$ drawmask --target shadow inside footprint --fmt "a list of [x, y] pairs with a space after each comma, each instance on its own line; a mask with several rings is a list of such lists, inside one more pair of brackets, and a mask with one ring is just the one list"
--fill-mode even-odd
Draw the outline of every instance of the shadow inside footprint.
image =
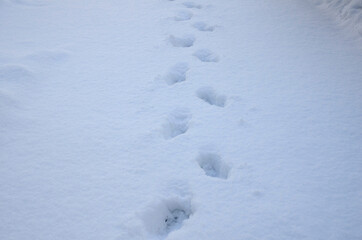
[[214, 31], [215, 27], [214, 26], [210, 26], [203, 22], [197, 22], [193, 24], [193, 28], [194, 27], [200, 31]]
[[188, 8], [195, 8], [200, 9], [203, 7], [199, 4], [197, 4], [193, 2], [184, 2], [183, 5]]
[[220, 178], [225, 179], [227, 179], [229, 174], [230, 168], [227, 164], [222, 161], [221, 157], [217, 154], [208, 152], [203, 152], [205, 153], [200, 153], [200, 154], [197, 159], [196, 159], [199, 165], [204, 171], [207, 176]]
[[163, 126], [163, 134], [165, 138], [166, 139], [170, 139], [187, 132], [189, 126], [188, 125], [191, 118], [191, 115], [188, 110], [182, 109], [178, 109], [173, 112], [168, 116], [167, 121]]
[[171, 210], [169, 215], [165, 217], [166, 229], [166, 230], [170, 232], [171, 231], [180, 228], [180, 224], [186, 219], [188, 219], [190, 214], [184, 210], [182, 209], [176, 209], [178, 208]]
[[192, 214], [191, 203], [190, 198], [173, 197], [151, 205], [144, 213], [142, 217], [145, 227], [148, 231], [150, 233], [154, 235], [165, 236], [171, 232], [181, 228], [185, 220], [189, 219]]
[[15, 82], [19, 83], [24, 81], [27, 80], [33, 79], [33, 73], [24, 66], [20, 65], [3, 65], [5, 66], [0, 66], [0, 83], [3, 82], [10, 82], [15, 83]]
[[164, 79], [168, 85], [172, 85], [176, 83], [182, 82], [186, 80], [186, 74], [189, 69], [188, 64], [186, 63], [181, 62], [176, 64], [172, 67], [170, 68], [168, 72], [164, 77]]
[[190, 11], [185, 10], [183, 11], [179, 11], [174, 18], [175, 21], [185, 21], [189, 20], [193, 17], [193, 13]]
[[172, 35], [169, 38], [170, 43], [175, 47], [189, 47], [193, 46], [193, 45], [195, 41], [195, 37], [192, 35], [188, 35], [181, 37], [176, 37]]
[[210, 50], [206, 49], [200, 49], [200, 50], [195, 51], [193, 55], [199, 59], [200, 61], [205, 62], [217, 62], [219, 61], [219, 57]]
[[220, 107], [224, 107], [225, 106], [226, 98], [224, 95], [219, 95], [210, 87], [204, 87], [197, 90], [196, 94], [199, 98], [208, 103], [211, 105], [212, 105]]

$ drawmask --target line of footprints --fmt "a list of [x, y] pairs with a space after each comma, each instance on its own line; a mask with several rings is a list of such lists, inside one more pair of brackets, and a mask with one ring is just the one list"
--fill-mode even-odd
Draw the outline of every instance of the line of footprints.
[[[186, 197], [174, 197], [166, 199], [150, 207], [150, 210], [144, 214], [144, 220], [146, 229], [151, 233], [165, 238], [169, 233], [182, 227], [183, 221], [189, 218], [193, 213], [191, 203], [191, 199]], [[221, 156], [212, 151], [200, 152], [196, 160], [197, 163], [207, 176], [223, 179], [227, 179], [229, 174], [230, 168], [227, 164], [223, 162]], [[162, 127], [162, 132], [165, 139], [169, 140], [187, 132], [192, 115], [187, 109], [177, 109], [169, 114], [165, 124]], [[171, 67], [166, 74], [162, 77], [166, 84], [171, 85], [177, 84], [186, 80], [186, 74], [189, 69], [188, 63], [180, 62]], [[211, 87], [202, 87], [196, 91], [196, 96], [208, 104], [218, 107], [224, 107], [226, 102], [226, 96], [217, 94]], [[180, 10], [173, 19], [175, 21], [188, 21], [192, 19], [193, 15], [192, 9], [196, 11], [201, 11], [204, 6], [191, 2], [185, 2], [181, 4], [184, 10]], [[192, 47], [196, 39], [193, 35], [185, 35], [181, 37], [170, 35], [168, 40], [173, 47], [187, 48]], [[220, 60], [218, 55], [207, 49], [198, 49], [192, 55], [204, 63], [212, 62], [216, 63]], [[200, 32], [211, 32], [215, 30], [215, 26], [211, 26], [203, 22], [196, 22], [191, 25]]]
[[[191, 119], [191, 115], [187, 109], [179, 109], [169, 114], [167, 122], [163, 127], [163, 134], [166, 139], [170, 139], [187, 132], [188, 128], [188, 123]], [[228, 172], [226, 165], [222, 162], [220, 157], [216, 154], [210, 153], [204, 153], [197, 159], [200, 166], [205, 172], [205, 174], [212, 177], [227, 178]], [[188, 63], [183, 62], [179, 62], [169, 69], [169, 71], [163, 77], [163, 78], [167, 84], [172, 85], [182, 82], [186, 80], [186, 74], [189, 69]], [[196, 92], [197, 97], [209, 104], [219, 107], [224, 107], [226, 102], [226, 96], [217, 94], [211, 87], [201, 87]], [[192, 35], [186, 35], [182, 37], [177, 37], [170, 35], [169, 40], [173, 47], [192, 47], [196, 38]], [[207, 49], [200, 49], [195, 51], [193, 55], [201, 61], [204, 62], [219, 62], [219, 57], [211, 51]], [[181, 10], [174, 18], [175, 21], [187, 21], [191, 19], [194, 14], [188, 10]], [[215, 26], [210, 26], [203, 22], [197, 22], [191, 25], [200, 31], [214, 31]], [[184, 2], [183, 6], [190, 9], [202, 9], [202, 5], [197, 4], [193, 2]]]

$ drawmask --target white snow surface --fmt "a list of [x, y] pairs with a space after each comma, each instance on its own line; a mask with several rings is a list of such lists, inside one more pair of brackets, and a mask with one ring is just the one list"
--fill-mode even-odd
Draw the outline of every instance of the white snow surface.
[[362, 0], [310, 0], [320, 6], [320, 8], [329, 13], [336, 18], [336, 22], [340, 25], [350, 30], [356, 34], [361, 41], [362, 35]]
[[[189, 1], [147, 0], [0, 0], [0, 240], [85, 240], [128, 239], [211, 240], [362, 240], [362, 53], [358, 44], [347, 36], [310, 1], [200, 0]], [[341, 19], [360, 25], [360, 1], [322, 0], [322, 5], [340, 12]]]

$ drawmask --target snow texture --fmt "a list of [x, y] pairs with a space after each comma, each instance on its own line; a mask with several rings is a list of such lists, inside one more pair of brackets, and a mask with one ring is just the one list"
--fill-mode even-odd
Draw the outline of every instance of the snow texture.
[[330, 13], [336, 18], [337, 22], [343, 26], [348, 28], [352, 31], [359, 36], [360, 40], [362, 37], [362, 0], [310, 0], [320, 6], [321, 8]]
[[191, 202], [189, 198], [174, 197], [167, 199], [154, 203], [147, 207], [141, 215], [146, 231], [152, 235], [166, 235], [173, 231], [177, 230], [181, 228], [185, 220], [189, 219], [192, 214]]
[[182, 82], [186, 80], [186, 74], [189, 69], [188, 64], [184, 62], [181, 62], [174, 65], [174, 66], [170, 68], [167, 74], [163, 77], [167, 84], [171, 85]]
[[163, 134], [166, 139], [173, 138], [179, 135], [186, 133], [189, 127], [189, 122], [191, 118], [191, 115], [187, 109], [176, 109], [178, 110], [174, 110], [167, 118], [166, 122], [163, 126]]
[[188, 35], [181, 37], [176, 37], [172, 35], [171, 35], [169, 39], [171, 44], [175, 47], [189, 47], [193, 46], [193, 45], [195, 41], [195, 37], [192, 35]]
[[207, 176], [220, 178], [225, 179], [227, 179], [229, 174], [230, 168], [228, 165], [224, 163], [219, 155], [215, 153], [209, 152], [203, 152], [198, 156], [197, 161], [199, 165], [204, 171]]
[[208, 49], [200, 49], [196, 51], [195, 51], [193, 55], [199, 59], [200, 61], [205, 62], [218, 62], [219, 60], [219, 59], [218, 55], [217, 55], [210, 50]]
[[220, 107], [224, 107], [225, 106], [226, 98], [224, 95], [219, 95], [210, 87], [203, 87], [197, 90], [197, 96], [208, 104], [213, 105]]
[[201, 9], [202, 7], [202, 5], [194, 3], [195, 2], [184, 2], [183, 5], [188, 8], [192, 8]]
[[185, 10], [180, 10], [182, 11], [178, 11], [175, 17], [174, 16], [175, 21], [185, 21], [189, 20], [193, 17], [193, 13], [191, 11]]
[[319, 9], [334, 14], [340, 24], [361, 36], [361, 0], [266, 1], [242, 0], [19, 0], [0, 0], [0, 240], [322, 240], [362, 240], [362, 96], [362, 52], [358, 41], [350, 37]]
[[214, 31], [215, 27], [214, 26], [210, 26], [205, 23], [206, 22], [198, 21], [200, 22], [195, 22], [193, 25], [194, 27], [200, 31], [212, 31], [210, 32]]

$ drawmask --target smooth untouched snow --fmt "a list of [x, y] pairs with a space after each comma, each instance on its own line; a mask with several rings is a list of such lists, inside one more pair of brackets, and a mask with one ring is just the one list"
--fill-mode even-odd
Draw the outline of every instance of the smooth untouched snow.
[[359, 1], [314, 1], [196, 0], [192, 1], [170, 0], [77, 0], [0, 0], [0, 220], [0, 240], [63, 240], [67, 239], [88, 240], [124, 239], [183, 240], [299, 240], [362, 240], [362, 80], [362, 52], [360, 46], [315, 6], [317, 2], [342, 14], [343, 19], [358, 25], [361, 15]]

